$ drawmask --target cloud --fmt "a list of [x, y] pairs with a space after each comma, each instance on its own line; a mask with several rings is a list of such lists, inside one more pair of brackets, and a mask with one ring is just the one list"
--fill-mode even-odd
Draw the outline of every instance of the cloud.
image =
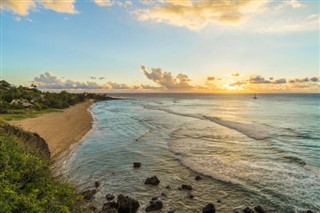
[[47, 9], [49, 9], [62, 13], [66, 13], [75, 14], [79, 12], [74, 7], [75, 0], [62, 1], [52, 0], [27, 0], [23, 1], [11, 0], [1, 0], [1, 7], [0, 5], [1, 10], [9, 10], [13, 12], [22, 16], [28, 15], [30, 10], [34, 10], [38, 7], [36, 6], [41, 6]]
[[248, 83], [245, 81], [236, 81], [238, 82], [230, 83], [229, 86], [240, 86]]
[[207, 81], [211, 81], [215, 80], [215, 77], [211, 76], [208, 76], [207, 79]]
[[228, 24], [237, 24], [246, 20], [250, 14], [262, 12], [262, 8], [268, 1], [245, 0], [247, 1], [219, 0], [211, 1], [173, 0], [167, 0], [153, 4], [153, 7], [146, 9], [142, 9], [135, 11], [135, 13], [140, 21], [153, 21], [159, 23], [168, 23], [166, 24], [182, 27], [186, 27], [192, 30], [197, 30], [203, 28], [211, 23]]
[[91, 76], [90, 75], [90, 79], [94, 80], [98, 78], [97, 77]]
[[287, 82], [286, 79], [282, 78], [283, 79], [278, 79], [272, 82], [274, 84], [283, 84]]
[[311, 80], [309, 81], [314, 82], [319, 82], [320, 80], [318, 77], [313, 77], [309, 79]]
[[60, 78], [51, 72], [47, 72], [39, 76], [34, 78], [34, 80], [32, 83], [38, 86], [38, 88], [43, 89], [104, 89], [108, 87], [101, 85], [100, 85], [95, 82], [91, 82], [87, 81], [88, 82], [83, 82], [75, 81], [67, 79], [68, 80], [62, 80], [64, 79]]
[[76, 0], [61, 1], [53, 0], [38, 0], [41, 5], [47, 9], [50, 9], [56, 11], [56, 12], [65, 13], [75, 14], [79, 13], [75, 8], [74, 4]]
[[105, 77], [100, 77], [99, 80], [101, 80], [105, 79]]
[[4, 10], [9, 10], [17, 14], [24, 16], [24, 15], [28, 15], [30, 9], [34, 9], [36, 5], [36, 3], [32, 0], [28, 1], [24, 1], [8, 0], [1, 0], [0, 8], [1, 10], [6, 9]]
[[162, 87], [166, 89], [175, 89], [179, 90], [184, 89], [190, 89], [194, 87], [189, 84], [191, 80], [187, 75], [183, 74], [179, 74], [175, 77], [173, 76], [171, 72], [164, 72], [159, 68], [152, 68], [150, 74], [145, 67], [146, 66], [141, 66], [141, 70], [145, 75], [146, 77]]
[[259, 75], [255, 76], [251, 76], [248, 81], [252, 84], [268, 84], [272, 82], [268, 80], [267, 80], [263, 77]]
[[283, 9], [287, 7], [290, 7], [296, 9], [304, 7], [305, 7], [307, 6], [303, 4], [297, 0], [287, 0], [285, 1], [284, 1], [278, 5], [277, 5], [276, 9], [278, 10]]
[[18, 22], [22, 21], [21, 20], [21, 17], [14, 17], [14, 20]]
[[131, 89], [131, 87], [125, 84], [120, 83], [122, 84], [120, 84], [115, 82], [108, 81], [110, 82], [107, 82], [107, 85], [109, 85], [111, 89]]
[[282, 34], [283, 33], [304, 32], [313, 31], [318, 31], [319, 29], [319, 15], [317, 14], [313, 14], [306, 17], [295, 17], [288, 20], [285, 19], [270, 23], [266, 26], [259, 27], [257, 28], [257, 32], [262, 33]]
[[230, 75], [234, 76], [232, 77], [237, 77], [241, 75], [238, 73], [234, 73]]
[[103, 7], [109, 7], [113, 6], [114, 2], [115, 1], [107, 0], [94, 0], [94, 1], [98, 6]]

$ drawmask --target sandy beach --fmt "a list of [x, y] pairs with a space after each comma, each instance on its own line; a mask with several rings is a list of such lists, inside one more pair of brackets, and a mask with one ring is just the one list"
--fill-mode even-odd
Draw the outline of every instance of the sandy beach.
[[33, 118], [10, 122], [10, 124], [20, 127], [25, 130], [38, 133], [42, 137], [44, 138], [48, 145], [51, 153], [51, 156], [54, 160], [61, 153], [67, 149], [73, 144], [79, 141], [92, 127], [92, 117], [88, 109], [93, 103], [93, 101], [86, 101], [78, 104], [69, 108], [65, 109], [61, 112], [56, 112], [43, 115], [36, 118]]

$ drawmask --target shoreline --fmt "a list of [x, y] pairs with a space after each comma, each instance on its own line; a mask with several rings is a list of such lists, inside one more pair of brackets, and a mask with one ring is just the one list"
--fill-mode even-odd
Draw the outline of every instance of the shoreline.
[[56, 112], [45, 114], [35, 118], [31, 118], [9, 122], [10, 124], [21, 128], [26, 131], [34, 132], [38, 134], [45, 140], [49, 147], [51, 154], [51, 159], [56, 160], [59, 156], [70, 148], [74, 144], [78, 143], [92, 128], [93, 119], [92, 115], [88, 109], [93, 105], [94, 101], [89, 99], [88, 101], [77, 104], [66, 109], [62, 110], [62, 112]]

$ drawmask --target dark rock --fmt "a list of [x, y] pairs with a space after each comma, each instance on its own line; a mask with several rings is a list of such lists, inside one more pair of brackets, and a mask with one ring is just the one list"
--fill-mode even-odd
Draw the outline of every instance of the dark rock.
[[90, 206], [89, 205], [88, 210], [92, 211], [96, 211], [98, 209], [94, 206]]
[[118, 209], [118, 204], [115, 202], [107, 202], [109, 203], [105, 203], [102, 208], [102, 210], [98, 213], [116, 213], [118, 212], [117, 207]]
[[114, 199], [114, 195], [111, 194], [107, 194], [106, 197], [107, 200], [109, 201]]
[[221, 203], [221, 200], [216, 201], [219, 203]]
[[313, 213], [313, 211], [309, 210], [307, 210], [306, 213]]
[[141, 163], [139, 162], [134, 162], [133, 165], [134, 168], [140, 168], [141, 167]]
[[155, 201], [159, 199], [157, 197], [153, 197], [152, 196], [151, 201]]
[[193, 199], [194, 197], [195, 196], [191, 193], [188, 193], [188, 198]]
[[176, 210], [172, 210], [168, 211], [168, 213], [174, 213], [175, 211]]
[[94, 197], [94, 196], [96, 192], [95, 188], [94, 190], [87, 190], [82, 192], [82, 194], [85, 200], [89, 201], [95, 198]]
[[258, 205], [259, 206], [254, 207], [254, 210], [258, 213], [266, 213], [262, 207]]
[[160, 181], [156, 176], [152, 176], [154, 177], [148, 178], [146, 179], [145, 184], [156, 185], [157, 185], [161, 182]]
[[196, 181], [197, 179], [197, 181], [202, 179], [198, 174], [195, 178]]
[[215, 213], [215, 208], [214, 204], [210, 203], [208, 204], [203, 208], [202, 212], [205, 213]]
[[164, 188], [169, 189], [170, 189], [172, 188], [168, 185]]
[[112, 202], [108, 202], [104, 204], [102, 210], [104, 210], [112, 208], [117, 209], [118, 208], [118, 204], [114, 201]]
[[154, 211], [159, 210], [163, 208], [163, 204], [161, 200], [152, 200], [151, 202], [150, 200], [150, 205], [146, 208], [146, 212]]
[[101, 184], [97, 181], [95, 181], [95, 186], [97, 189], [100, 185]]
[[162, 193], [161, 195], [162, 197], [166, 197], [168, 196], [164, 193]]
[[254, 213], [254, 212], [251, 208], [247, 207], [241, 211], [245, 212], [243, 213]]
[[137, 212], [137, 210], [140, 206], [139, 202], [138, 201], [127, 196], [119, 195], [118, 198], [117, 202], [118, 206], [118, 213], [133, 213]]
[[192, 186], [190, 185], [182, 184], [181, 189], [190, 191], [193, 190]]

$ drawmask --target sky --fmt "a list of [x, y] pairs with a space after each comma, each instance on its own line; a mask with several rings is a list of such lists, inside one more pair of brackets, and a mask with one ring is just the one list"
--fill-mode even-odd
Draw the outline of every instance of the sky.
[[196, 92], [229, 93], [258, 92], [320, 92], [319, 42], [320, 24], [319, 1], [287, 0], [289, 1], [261, 0], [139, 0], [132, 1], [116, 0], [1, 0], [1, 78], [13, 84], [27, 86], [33, 83], [41, 89], [77, 91], [87, 90], [101, 92]]

